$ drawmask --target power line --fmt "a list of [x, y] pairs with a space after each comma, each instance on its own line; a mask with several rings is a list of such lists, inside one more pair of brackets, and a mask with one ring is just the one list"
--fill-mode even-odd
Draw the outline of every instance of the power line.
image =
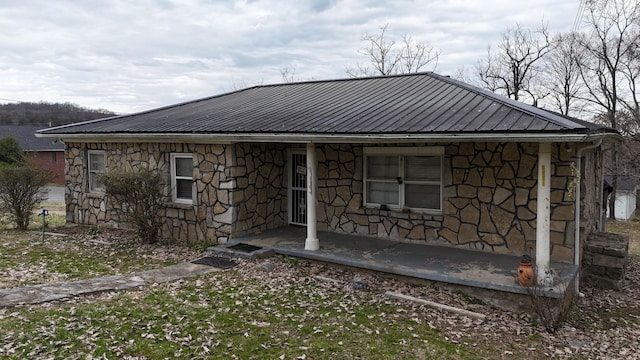
[[582, 21], [582, 18], [584, 14], [586, 0], [580, 0], [580, 2], [572, 28], [574, 32], [578, 30]]
[[15, 102], [21, 102], [23, 101], [11, 99], [5, 98], [0, 97], [0, 100]]

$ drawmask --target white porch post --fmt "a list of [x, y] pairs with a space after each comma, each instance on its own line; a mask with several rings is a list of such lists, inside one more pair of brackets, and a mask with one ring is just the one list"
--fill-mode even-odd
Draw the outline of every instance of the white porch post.
[[317, 178], [316, 174], [317, 164], [316, 148], [314, 143], [307, 143], [306, 148], [307, 194], [306, 202], [307, 204], [307, 237], [305, 243], [305, 250], [315, 251], [319, 249], [319, 241], [317, 237], [317, 231], [316, 227], [317, 219], [316, 214], [317, 192]]
[[536, 239], [536, 278], [538, 285], [547, 286], [553, 284], [553, 279], [550, 267], [550, 205], [551, 207], [550, 194], [551, 166], [550, 143], [540, 143], [538, 155], [537, 214]]

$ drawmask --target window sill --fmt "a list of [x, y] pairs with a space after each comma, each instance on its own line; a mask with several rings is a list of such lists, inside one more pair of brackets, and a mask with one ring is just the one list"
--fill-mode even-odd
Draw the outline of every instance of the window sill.
[[193, 203], [173, 202], [169, 202], [165, 205], [169, 208], [183, 209], [190, 210], [188, 209], [193, 209], [195, 205]]
[[85, 195], [89, 198], [96, 199], [101, 199], [105, 198], [106, 194], [105, 192], [95, 191], [91, 191], [91, 190]]
[[381, 206], [365, 205], [364, 208], [369, 214], [382, 214], [386, 215], [393, 214], [407, 214], [430, 215], [442, 215], [444, 211], [440, 210], [434, 210], [411, 208], [406, 208], [392, 207], [382, 208]]

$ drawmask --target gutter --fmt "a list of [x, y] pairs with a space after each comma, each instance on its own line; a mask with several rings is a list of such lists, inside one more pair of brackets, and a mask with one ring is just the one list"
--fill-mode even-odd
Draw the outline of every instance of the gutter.
[[[583, 151], [595, 149], [601, 145], [603, 140], [599, 138], [595, 143], [583, 147], [577, 150], [576, 155], [577, 159], [576, 161], [578, 174], [578, 182], [576, 187], [574, 223], [574, 264], [580, 268], [580, 250], [581, 246], [580, 241], [580, 226], [581, 208], [580, 204], [581, 192], [581, 159]], [[579, 283], [580, 271], [578, 271], [576, 275], [575, 284], [575, 292], [581, 297], [585, 296], [579, 290]], [[602, 192], [598, 195], [602, 197]], [[601, 209], [599, 209], [599, 214], [601, 213]]]
[[188, 133], [57, 133], [37, 132], [35, 137], [44, 138], [58, 138], [67, 141], [90, 142], [177, 142], [200, 143], [213, 143], [226, 144], [240, 142], [265, 142], [298, 143], [318, 142], [325, 143], [378, 143], [382, 141], [387, 142], [406, 143], [442, 141], [463, 142], [487, 141], [502, 142], [584, 142], [611, 137], [615, 138], [621, 136], [615, 133], [579, 134], [537, 133], [518, 133], [514, 134], [496, 133], [430, 134], [426, 133], [400, 134], [311, 134], [271, 133], [245, 133], [241, 134], [231, 133], [198, 134]]

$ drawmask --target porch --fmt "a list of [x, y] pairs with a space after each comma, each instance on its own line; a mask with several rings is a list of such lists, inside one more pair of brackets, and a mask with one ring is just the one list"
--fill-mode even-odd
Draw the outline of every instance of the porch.
[[[495, 290], [515, 294], [527, 294], [527, 289], [517, 284], [516, 271], [520, 258], [515, 256], [470, 250], [458, 248], [392, 241], [373, 237], [350, 235], [322, 231], [318, 232], [320, 248], [314, 251], [305, 250], [306, 229], [303, 227], [287, 226], [257, 234], [233, 239], [230, 243], [222, 246], [227, 248], [241, 243], [269, 249], [278, 254], [321, 261], [416, 278], [481, 289]], [[547, 297], [563, 298], [567, 290], [572, 290], [572, 285], [578, 273], [578, 267], [570, 263], [552, 261], [550, 267], [555, 275], [553, 284], [542, 290]]]

